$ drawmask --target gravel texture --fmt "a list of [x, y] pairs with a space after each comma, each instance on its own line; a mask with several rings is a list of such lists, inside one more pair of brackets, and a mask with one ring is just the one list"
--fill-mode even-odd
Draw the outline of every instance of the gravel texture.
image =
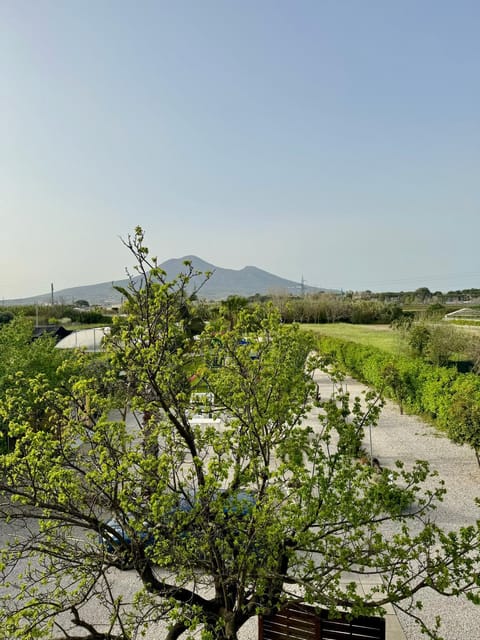
[[[468, 447], [455, 445], [431, 426], [425, 423], [419, 417], [408, 415], [401, 415], [398, 407], [391, 402], [387, 401], [382, 411], [378, 426], [372, 430], [372, 443], [373, 455], [378, 458], [383, 467], [393, 467], [396, 459], [402, 460], [408, 468], [417, 460], [427, 460], [445, 482], [447, 494], [435, 513], [435, 520], [446, 529], [454, 529], [464, 525], [474, 524], [480, 517], [480, 509], [475, 503], [475, 498], [480, 495], [480, 471], [473, 451]], [[464, 597], [443, 597], [432, 591], [422, 593], [421, 599], [425, 602], [421, 617], [426, 621], [434, 621], [436, 616], [440, 615], [442, 619], [441, 635], [446, 640], [480, 640], [480, 606], [475, 606]], [[398, 619], [408, 640], [419, 640], [426, 637], [412, 619], [404, 614], [398, 613]], [[352, 397], [359, 396], [367, 388], [350, 378], [346, 378], [347, 388]], [[319, 376], [320, 390], [324, 398], [331, 385], [325, 376]]]

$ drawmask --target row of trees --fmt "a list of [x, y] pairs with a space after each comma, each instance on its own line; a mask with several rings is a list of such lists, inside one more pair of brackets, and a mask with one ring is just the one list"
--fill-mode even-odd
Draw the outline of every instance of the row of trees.
[[285, 322], [314, 323], [348, 322], [354, 324], [371, 324], [375, 323], [388, 324], [402, 316], [402, 309], [397, 305], [374, 300], [356, 300], [336, 295], [323, 294], [316, 296], [307, 296], [303, 298], [275, 298], [274, 303], [280, 311], [282, 317]]
[[100, 310], [90, 308], [87, 301], [79, 300], [80, 305], [71, 305], [59, 304], [39, 306], [33, 305], [14, 306], [6, 307], [0, 314], [0, 324], [6, 324], [11, 321], [14, 317], [22, 317], [27, 318], [41, 325], [55, 324], [61, 322], [67, 317], [70, 322], [85, 324], [111, 324], [112, 320], [111, 316]]
[[[445, 293], [437, 291], [432, 293], [428, 288], [422, 287], [414, 291], [406, 292], [379, 292], [375, 293], [371, 291], [335, 293], [331, 292], [309, 293], [303, 296], [272, 294], [265, 296], [257, 295], [243, 300], [254, 302], [272, 301], [280, 310], [285, 321], [320, 323], [344, 321], [357, 324], [364, 323], [388, 323], [402, 317], [402, 309], [414, 307], [419, 315], [442, 317], [449, 311], [459, 307], [462, 302], [469, 302], [480, 297], [480, 290], [474, 289]], [[447, 303], [456, 303], [457, 307], [447, 306]], [[230, 296], [238, 299], [240, 296]]]
[[410, 305], [415, 304], [444, 304], [448, 302], [471, 302], [469, 301], [480, 299], [480, 289], [476, 288], [470, 288], [459, 290], [452, 290], [445, 292], [437, 290], [432, 292], [428, 287], [420, 287], [412, 291], [383, 292], [373, 293], [370, 291], [363, 291], [360, 295], [370, 298], [374, 297], [379, 300], [389, 302], [393, 301], [402, 304], [406, 304]]
[[[221, 302], [208, 301], [201, 298], [196, 300], [199, 315], [205, 319], [211, 319], [221, 315], [231, 323], [238, 311], [249, 305], [272, 303], [280, 312], [284, 322], [315, 323], [345, 322], [355, 324], [388, 324], [407, 318], [413, 318], [413, 313], [402, 311], [402, 306], [416, 302], [425, 306], [419, 314], [429, 318], [444, 317], [447, 307], [439, 301], [438, 294], [430, 294], [426, 288], [420, 288], [413, 295], [400, 293], [379, 293], [365, 292], [355, 295], [351, 292], [345, 294], [315, 293], [299, 297], [275, 294], [262, 296], [258, 294], [249, 298], [233, 294]], [[57, 304], [40, 307], [32, 306], [10, 307], [0, 314], [0, 323], [10, 321], [15, 314], [38, 318], [40, 324], [47, 324], [58, 319], [67, 318], [80, 323], [111, 323], [111, 317], [98, 309], [90, 309], [87, 300], [77, 300], [74, 305]]]
[[322, 323], [345, 322], [356, 324], [371, 324], [375, 323], [388, 324], [403, 317], [402, 309], [397, 305], [373, 300], [355, 300], [337, 295], [323, 293], [299, 297], [275, 295], [258, 300], [258, 296], [247, 298], [240, 296], [230, 296], [220, 303], [208, 303], [204, 301], [198, 302], [200, 312], [204, 318], [211, 319], [220, 316], [224, 317], [231, 324], [240, 310], [258, 304], [272, 304], [279, 312], [283, 322], [290, 323]]
[[[440, 482], [434, 489], [428, 464], [420, 462], [408, 470], [399, 465], [388, 474], [358, 462], [357, 455], [365, 430], [378, 419], [378, 402], [368, 396], [366, 411], [358, 400], [352, 404], [336, 376], [335, 395], [320, 399], [314, 374], [327, 363], [314, 354], [313, 337], [286, 323], [271, 305], [237, 310], [235, 319], [201, 323], [189, 289], [190, 281], [203, 282], [187, 263], [185, 273], [171, 283], [144, 246], [143, 232], [139, 227], [125, 243], [136, 262], [137, 278], [125, 292], [126, 315], [118, 318], [100, 357], [74, 352], [63, 357], [54, 374], [19, 364], [5, 373], [0, 405], [4, 428], [14, 445], [0, 457], [0, 530], [20, 532], [4, 542], [1, 557], [0, 623], [5, 637], [29, 640], [39, 637], [99, 640], [132, 640], [152, 627], [169, 640], [200, 630], [202, 639], [236, 640], [239, 630], [250, 617], [280, 609], [287, 601], [300, 600], [335, 612], [346, 609], [352, 614], [381, 614], [390, 602], [420, 621], [421, 593], [428, 588], [447, 595], [467, 594], [473, 601], [479, 601], [480, 526], [464, 527], [455, 533], [443, 531], [432, 518], [432, 510], [445, 492]], [[118, 553], [127, 558], [137, 579], [135, 593], [122, 593], [117, 571]], [[343, 580], [346, 572], [381, 576], [381, 582], [367, 595]], [[222, 420], [199, 425], [191, 416], [199, 411], [198, 390], [215, 400], [210, 407]], [[393, 485], [411, 504], [407, 511], [392, 495]], [[305, 421], [313, 405], [318, 407], [318, 424]], [[239, 496], [249, 496], [247, 509], [239, 501]]]

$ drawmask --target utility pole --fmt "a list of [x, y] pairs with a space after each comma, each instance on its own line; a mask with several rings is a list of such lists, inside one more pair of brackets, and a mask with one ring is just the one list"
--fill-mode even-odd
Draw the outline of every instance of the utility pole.
[[54, 285], [55, 284], [51, 283], [51, 304], [52, 308], [54, 304]]

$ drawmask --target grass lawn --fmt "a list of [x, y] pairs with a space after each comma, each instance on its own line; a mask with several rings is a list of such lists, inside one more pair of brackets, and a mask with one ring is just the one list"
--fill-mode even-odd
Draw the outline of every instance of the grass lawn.
[[399, 332], [391, 329], [389, 325], [356, 325], [345, 323], [329, 323], [327, 324], [305, 324], [301, 325], [302, 329], [309, 330], [315, 333], [339, 338], [375, 347], [394, 354], [398, 354], [406, 349], [406, 345]]

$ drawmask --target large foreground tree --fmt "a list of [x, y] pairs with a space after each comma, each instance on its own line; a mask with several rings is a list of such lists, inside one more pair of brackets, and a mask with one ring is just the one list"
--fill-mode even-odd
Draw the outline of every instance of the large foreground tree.
[[[479, 598], [479, 526], [444, 533], [434, 522], [434, 507], [444, 492], [440, 482], [435, 488], [425, 462], [406, 470], [400, 465], [388, 474], [358, 460], [364, 431], [378, 419], [379, 404], [372, 398], [351, 403], [340, 388], [332, 398], [319, 399], [313, 373], [324, 364], [312, 354], [311, 338], [296, 327], [283, 325], [274, 310], [258, 307], [240, 311], [232, 327], [220, 318], [204, 326], [196, 316], [194, 297], [203, 280], [187, 263], [186, 273], [170, 283], [145, 248], [141, 228], [125, 243], [135, 258], [137, 271], [125, 293], [127, 314], [117, 320], [100, 359], [79, 354], [75, 366], [70, 360], [62, 384], [53, 390], [43, 376], [15, 374], [17, 382], [2, 399], [0, 408], [16, 448], [1, 457], [2, 574], [0, 622], [6, 638], [88, 638], [92, 640], [132, 640], [145, 631], [172, 640], [200, 628], [203, 639], [235, 640], [243, 624], [254, 615], [279, 609], [286, 601], [299, 600], [335, 611], [346, 609], [354, 614], [381, 614], [389, 602], [418, 617], [422, 590], [428, 587], [443, 593]], [[346, 574], [377, 574], [381, 579], [370, 593], [359, 592], [355, 580], [345, 580]], [[41, 424], [32, 419], [32, 405], [40, 401], [45, 414]], [[304, 421], [315, 404], [316, 423]]]

